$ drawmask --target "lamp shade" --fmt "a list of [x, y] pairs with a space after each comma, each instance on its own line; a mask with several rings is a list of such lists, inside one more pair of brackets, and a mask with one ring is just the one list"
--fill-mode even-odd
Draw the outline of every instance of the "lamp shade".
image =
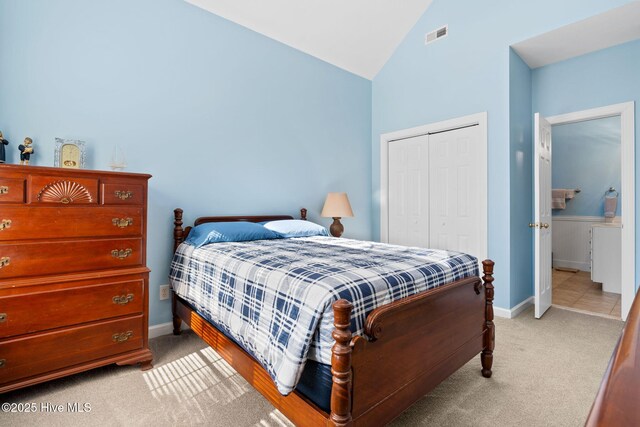
[[354, 217], [353, 212], [351, 207], [346, 193], [328, 193], [321, 215], [323, 217], [337, 217], [341, 218], [346, 217]]

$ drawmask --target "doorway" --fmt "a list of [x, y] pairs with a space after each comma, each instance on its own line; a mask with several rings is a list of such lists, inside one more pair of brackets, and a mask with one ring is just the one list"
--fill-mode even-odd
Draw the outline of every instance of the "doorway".
[[[556, 241], [561, 241], [563, 236], [568, 234], [573, 238], [585, 240], [579, 246], [589, 245], [589, 258], [582, 257], [585, 267], [581, 268], [580, 264], [570, 265], [560, 256], [554, 255], [554, 267], [577, 269], [576, 276], [568, 276], [567, 271], [554, 273], [556, 279], [552, 291], [556, 291], [556, 283], [560, 295], [553, 299], [555, 304], [565, 306], [578, 294], [569, 292], [572, 288], [577, 293], [584, 292], [574, 303], [588, 292], [595, 296], [601, 282], [605, 292], [611, 289], [606, 286], [620, 286], [620, 317], [625, 320], [635, 293], [635, 208], [634, 125], [634, 103], [630, 102], [595, 109], [551, 117], [547, 119], [551, 126], [559, 126], [609, 118], [618, 118], [620, 123], [620, 188], [607, 188], [603, 195], [603, 199], [610, 193], [621, 194], [619, 213], [610, 223], [605, 222], [603, 215], [593, 216], [589, 227], [582, 226], [584, 233], [575, 228], [567, 231], [562, 219], [552, 221], [551, 234], [557, 229]], [[536, 262], [535, 278], [536, 296], [536, 312], [542, 307], [540, 317], [544, 311], [545, 301], [538, 298], [539, 290], [544, 288], [547, 278], [551, 281], [551, 271], [545, 267], [546, 263], [540, 263], [541, 258], [551, 259], [551, 254], [544, 250], [535, 252]], [[602, 279], [602, 265], [607, 266], [613, 271], [619, 271], [619, 277]], [[536, 179], [534, 183], [537, 192], [549, 185]], [[602, 294], [608, 305], [615, 297], [611, 295]], [[574, 191], [573, 197], [578, 197], [574, 190], [583, 190], [579, 187], [566, 189]], [[619, 252], [619, 270], [617, 262], [611, 260], [618, 257]], [[571, 203], [572, 198], [567, 198], [564, 203]], [[541, 228], [536, 228], [536, 237], [540, 232]], [[585, 303], [590, 299], [593, 303], [593, 298], [585, 298]], [[613, 313], [615, 301], [609, 314]], [[537, 215], [535, 224], [539, 224]], [[586, 273], [583, 268], [591, 270]], [[616, 241], [616, 232], [619, 236]], [[606, 256], [602, 257], [603, 251]]]
[[454, 250], [470, 253], [482, 261], [487, 255], [487, 142], [486, 113], [473, 115], [381, 135], [381, 242]]
[[552, 223], [553, 235], [552, 242], [553, 268], [552, 272], [553, 304], [563, 308], [621, 319], [621, 264], [620, 203], [621, 167], [621, 134], [620, 115], [564, 124], [557, 124], [552, 127], [553, 143], [552, 194]]

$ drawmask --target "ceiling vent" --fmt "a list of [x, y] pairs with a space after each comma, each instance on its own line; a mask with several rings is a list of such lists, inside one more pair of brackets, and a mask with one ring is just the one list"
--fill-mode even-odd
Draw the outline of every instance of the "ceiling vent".
[[425, 37], [425, 45], [428, 45], [447, 36], [448, 34], [448, 25], [444, 25], [444, 26], [426, 34]]

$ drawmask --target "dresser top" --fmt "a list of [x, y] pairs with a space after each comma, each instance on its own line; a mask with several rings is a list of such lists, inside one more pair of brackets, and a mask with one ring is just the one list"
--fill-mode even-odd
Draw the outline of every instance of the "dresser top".
[[54, 176], [58, 175], [63, 176], [67, 176], [71, 175], [76, 176], [93, 176], [98, 175], [102, 176], [125, 177], [145, 178], [150, 179], [152, 175], [139, 173], [120, 172], [96, 170], [80, 169], [62, 168], [26, 165], [4, 164], [0, 164], [0, 175], [5, 171], [14, 174], [33, 174]]

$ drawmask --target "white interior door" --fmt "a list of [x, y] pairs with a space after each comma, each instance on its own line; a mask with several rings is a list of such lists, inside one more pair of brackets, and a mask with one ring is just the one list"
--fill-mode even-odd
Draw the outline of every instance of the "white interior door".
[[429, 188], [430, 200], [429, 215], [430, 247], [438, 249], [446, 249], [459, 251], [480, 256], [485, 253], [482, 240], [482, 232], [487, 227], [478, 211], [481, 195], [479, 178], [482, 173], [482, 166], [479, 159], [482, 159], [482, 147], [479, 142], [480, 130], [478, 125], [429, 135]]
[[408, 246], [429, 247], [428, 214], [429, 199], [428, 188], [429, 171], [428, 146], [428, 135], [424, 135], [392, 142], [389, 145], [389, 243]]
[[535, 263], [534, 269], [535, 281], [535, 317], [540, 318], [552, 304], [551, 260], [552, 240], [551, 195], [552, 135], [550, 123], [536, 112], [534, 128], [535, 132], [534, 197], [535, 222], [529, 225], [534, 228], [535, 238], [535, 247], [534, 251]]

